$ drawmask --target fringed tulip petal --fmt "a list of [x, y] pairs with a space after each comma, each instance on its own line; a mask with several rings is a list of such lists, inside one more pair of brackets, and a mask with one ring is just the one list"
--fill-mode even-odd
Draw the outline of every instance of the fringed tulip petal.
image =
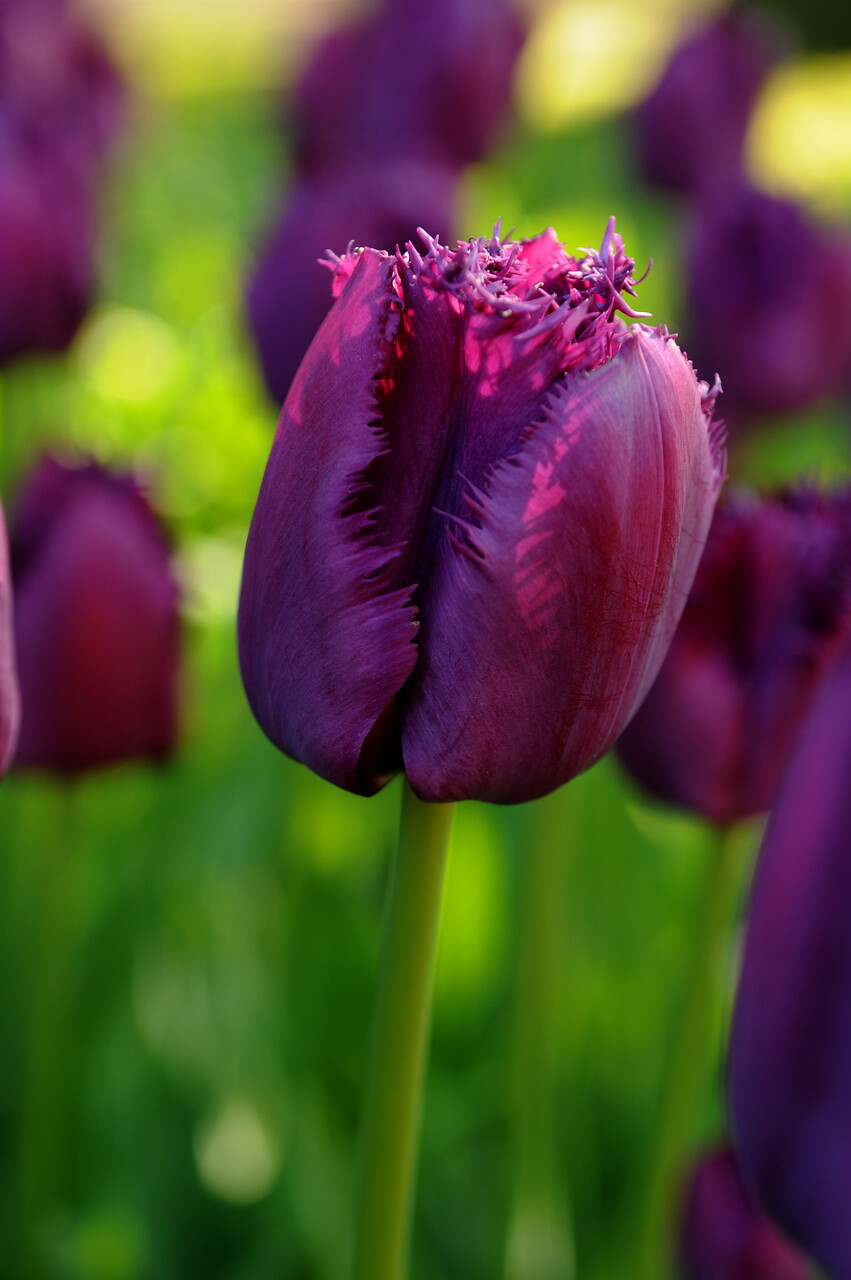
[[851, 1180], [851, 867], [848, 814], [851, 772], [851, 636], [849, 632], [835, 664], [826, 678], [791, 763], [762, 846], [753, 885], [740, 984], [735, 1008], [729, 1069], [729, 1082], [736, 1146], [746, 1175], [768, 1213], [835, 1280], [851, 1280], [851, 1218], [848, 1211]]
[[249, 535], [240, 607], [239, 640], [243, 679], [255, 716], [274, 743], [338, 785], [367, 794], [398, 767], [397, 752], [379, 747], [376, 759], [364, 746], [376, 723], [392, 716], [394, 701], [415, 663], [415, 609], [408, 603], [411, 589], [387, 590], [398, 548], [382, 544], [374, 534], [375, 515], [369, 497], [368, 471], [389, 445], [379, 421], [379, 383], [387, 374], [396, 338], [401, 303], [393, 287], [394, 259], [370, 250], [363, 252], [350, 280], [315, 339], [292, 386], [283, 411]]
[[472, 797], [506, 803], [545, 794], [596, 761], [608, 749], [652, 681], [679, 619], [707, 532], [720, 477], [693, 371], [671, 340], [637, 330], [603, 368], [568, 378], [553, 395], [541, 424], [521, 451], [495, 469], [482, 496], [471, 492], [467, 522], [452, 524], [422, 604], [421, 657], [404, 707], [403, 742], [404, 767], [414, 788], [425, 799]]

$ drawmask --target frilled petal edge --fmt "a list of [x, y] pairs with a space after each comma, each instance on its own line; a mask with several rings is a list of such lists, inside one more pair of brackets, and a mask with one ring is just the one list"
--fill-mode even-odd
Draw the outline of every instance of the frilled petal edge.
[[392, 282], [395, 260], [374, 250], [365, 250], [307, 353], [285, 403], [248, 536], [239, 611], [239, 652], [243, 679], [252, 710], [269, 738], [280, 748], [335, 784], [365, 794], [375, 791], [399, 765], [398, 731], [394, 726], [394, 700], [416, 662], [416, 615], [408, 589], [388, 590], [389, 573], [400, 550], [376, 539], [373, 513], [363, 508], [369, 491], [365, 473], [387, 446], [380, 424], [378, 386], [390, 366], [398, 323], [399, 299]]

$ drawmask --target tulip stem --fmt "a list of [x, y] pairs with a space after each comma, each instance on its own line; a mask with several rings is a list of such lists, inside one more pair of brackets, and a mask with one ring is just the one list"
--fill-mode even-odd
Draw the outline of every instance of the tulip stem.
[[530, 810], [531, 838], [520, 859], [521, 899], [513, 1027], [513, 1158], [514, 1190], [506, 1246], [504, 1280], [572, 1280], [575, 1270], [572, 1226], [560, 1164], [558, 1125], [558, 1047], [559, 1013], [563, 999], [565, 912], [565, 827], [572, 835], [575, 824], [572, 808], [565, 819], [564, 805], [569, 788], [537, 802]]
[[419, 800], [405, 782], [397, 856], [389, 889], [362, 1137], [360, 1197], [352, 1274], [353, 1280], [403, 1280], [407, 1269], [416, 1152], [418, 1147], [425, 1068], [430, 1028], [438, 928], [447, 850], [454, 808], [453, 804], [427, 804]]
[[678, 1035], [667, 1070], [662, 1106], [646, 1180], [638, 1274], [639, 1280], [663, 1280], [670, 1275], [681, 1186], [692, 1142], [695, 1115], [707, 1073], [712, 1025], [717, 1006], [718, 971], [729, 932], [732, 901], [740, 885], [741, 851], [734, 826], [717, 829], [717, 838], [710, 851], [710, 864], [704, 889]]

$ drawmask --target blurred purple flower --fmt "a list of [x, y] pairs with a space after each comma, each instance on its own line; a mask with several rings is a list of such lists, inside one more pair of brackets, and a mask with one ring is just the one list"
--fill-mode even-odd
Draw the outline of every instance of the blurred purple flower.
[[13, 755], [17, 739], [20, 719], [20, 701], [15, 662], [12, 610], [12, 595], [6, 531], [2, 506], [0, 506], [0, 777], [5, 772]]
[[848, 1212], [851, 1169], [851, 867], [849, 825], [851, 782], [851, 631], [824, 682], [791, 763], [762, 846], [755, 874], [731, 1044], [729, 1082], [734, 1132], [743, 1171], [768, 1213], [835, 1280], [851, 1278], [851, 1217]]
[[770, 69], [784, 52], [784, 43], [776, 24], [760, 11], [739, 14], [727, 13], [690, 35], [675, 51], [658, 84], [636, 112], [635, 127], [640, 167], [649, 182], [694, 197], [736, 180], [741, 171], [743, 147], [750, 116], [760, 88]]
[[846, 371], [851, 341], [851, 235], [818, 227], [799, 206], [741, 185], [700, 206], [692, 233], [687, 302], [689, 321], [684, 327], [690, 351], [701, 367], [718, 371], [725, 389], [725, 415], [735, 424], [757, 415], [785, 413], [803, 409], [836, 388]]
[[177, 591], [164, 535], [136, 481], [130, 475], [112, 475], [95, 462], [72, 466], [49, 456], [41, 461], [22, 493], [10, 525], [16, 635], [23, 714], [16, 765], [72, 775], [121, 759], [165, 756], [173, 750], [176, 738], [178, 655]]
[[830, 497], [802, 491], [762, 500], [743, 495], [718, 507], [689, 601], [663, 667], [644, 704], [618, 743], [618, 755], [637, 781], [661, 799], [696, 811], [722, 825], [771, 807], [783, 771], [818, 682], [838, 640], [851, 598], [851, 490]]
[[524, 37], [520, 22], [505, 0], [433, 0], [427, 5], [414, 0], [384, 0], [375, 11], [351, 26], [335, 31], [319, 45], [294, 92], [293, 109], [297, 168], [302, 175], [326, 174], [359, 161], [420, 160], [459, 168], [483, 157], [508, 106], [513, 66]]
[[119, 130], [125, 112], [125, 90], [121, 79], [96, 37], [81, 22], [67, 0], [4, 0], [0, 7], [0, 111], [9, 115], [26, 134], [61, 133], [72, 136], [74, 144], [83, 146], [93, 158], [101, 157]]
[[681, 1246], [682, 1271], [685, 1280], [809, 1280], [813, 1272], [808, 1262], [781, 1234], [778, 1228], [768, 1219], [745, 1187], [732, 1152], [723, 1148], [702, 1157], [692, 1170], [686, 1194]]
[[633, 270], [611, 222], [600, 252], [570, 258], [551, 230], [523, 243], [475, 240], [451, 250], [423, 236], [427, 249], [393, 257], [370, 249], [348, 254], [337, 269], [342, 291], [305, 357], [285, 403], [248, 539], [239, 616], [240, 659], [248, 697], [258, 721], [275, 744], [339, 786], [371, 794], [403, 767], [415, 791], [428, 801], [469, 797], [512, 803], [545, 794], [595, 761], [609, 746], [640, 702], [660, 665], [694, 576], [723, 472], [720, 431], [709, 424], [714, 398], [667, 334], [623, 323]]
[[5, 127], [0, 118], [0, 364], [27, 351], [63, 350], [71, 341], [89, 305], [93, 289], [93, 215], [88, 181], [65, 156], [26, 142], [16, 130]]
[[356, 166], [297, 183], [280, 223], [262, 253], [248, 284], [246, 302], [248, 316], [269, 392], [279, 404], [283, 402], [300, 362], [333, 301], [329, 274], [317, 261], [331, 246], [343, 251], [350, 240], [392, 251], [412, 237], [421, 222], [447, 232], [453, 219], [454, 175], [447, 167], [400, 161]]

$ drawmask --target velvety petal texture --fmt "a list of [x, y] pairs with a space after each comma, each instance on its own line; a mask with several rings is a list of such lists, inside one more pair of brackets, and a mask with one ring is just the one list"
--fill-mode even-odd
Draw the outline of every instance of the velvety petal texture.
[[833, 1280], [851, 1279], [851, 1219], [848, 1212], [851, 1163], [851, 870], [848, 819], [851, 771], [851, 632], [824, 682], [793, 759], [760, 852], [752, 891], [741, 978], [735, 1007], [729, 1066], [729, 1086], [735, 1141], [744, 1171], [767, 1211]]
[[764, 12], [729, 12], [691, 33], [677, 48], [653, 91], [637, 110], [634, 121], [639, 163], [645, 177], [651, 182], [694, 198], [737, 180], [742, 170], [742, 153], [750, 115], [760, 89], [770, 69], [785, 52], [785, 37]]
[[597, 760], [632, 715], [659, 667], [690, 588], [724, 471], [719, 429], [711, 422], [714, 397], [666, 333], [627, 324], [632, 266], [611, 223], [600, 251], [570, 256], [550, 231], [528, 242], [475, 240], [451, 250], [429, 236], [395, 257], [368, 249], [347, 254], [337, 265], [339, 297], [313, 343], [287, 397], [248, 538], [239, 619], [240, 656], [245, 686], [256, 717], [274, 743], [336, 784], [368, 794], [403, 767], [419, 796], [433, 801], [469, 797], [509, 803], [542, 795]]
[[851, 237], [846, 230], [818, 225], [801, 207], [740, 184], [712, 199], [702, 200], [691, 234], [687, 288], [687, 321], [682, 331], [699, 366], [718, 370], [725, 390], [725, 416], [737, 426], [761, 415], [777, 415], [801, 410], [837, 389], [848, 376], [848, 356], [851, 349]]
[[334, 32], [316, 49], [295, 91], [292, 109], [298, 170], [305, 175], [328, 173], [357, 159], [367, 162], [416, 159], [458, 167], [482, 159], [508, 107], [513, 67], [523, 41], [523, 28], [507, 0], [431, 0], [427, 5], [414, 0], [383, 0], [367, 17]]
[[644, 704], [618, 742], [618, 756], [638, 782], [660, 799], [698, 812], [722, 825], [771, 807], [786, 763], [821, 677], [835, 650], [851, 603], [851, 489], [829, 495], [803, 490], [763, 499], [744, 494], [719, 504], [691, 595], [663, 667]]
[[728, 1149], [719, 1149], [702, 1157], [692, 1169], [686, 1189], [680, 1255], [683, 1280], [811, 1280], [813, 1270], [807, 1260], [781, 1233], [765, 1214], [744, 1184], [734, 1154]]
[[0, 777], [4, 773], [12, 758], [17, 741], [20, 721], [20, 700], [16, 668], [12, 612], [12, 592], [6, 531], [2, 507], [0, 505]]
[[22, 703], [22, 726], [16, 766], [72, 775], [125, 758], [161, 758], [172, 751], [176, 742], [178, 679], [178, 594], [165, 537], [137, 482], [131, 476], [110, 474], [94, 462], [74, 465], [45, 457], [25, 487], [9, 527], [15, 591], [15, 624]]

